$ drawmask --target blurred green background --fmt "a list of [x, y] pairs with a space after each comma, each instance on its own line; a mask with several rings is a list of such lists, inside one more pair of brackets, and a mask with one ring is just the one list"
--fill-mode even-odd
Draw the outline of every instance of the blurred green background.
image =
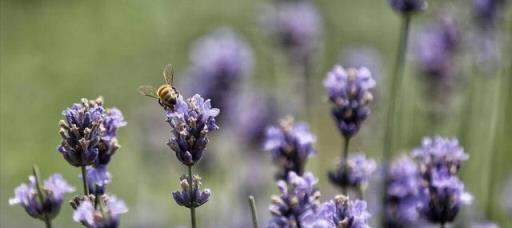
[[[56, 150], [60, 140], [57, 126], [62, 110], [83, 97], [92, 98], [102, 95], [107, 106], [115, 106], [123, 111], [129, 126], [120, 129], [119, 142], [122, 146], [109, 167], [114, 181], [107, 189], [127, 202], [130, 212], [122, 217], [122, 227], [179, 227], [188, 224], [188, 211], [173, 202], [170, 192], [179, 188], [177, 179], [185, 170], [165, 144], [169, 134], [161, 109], [155, 102], [139, 95], [135, 89], [142, 84], [160, 85], [162, 68], [167, 63], [173, 63], [179, 75], [189, 64], [189, 49], [195, 40], [216, 27], [229, 26], [242, 35], [253, 48], [255, 59], [254, 72], [250, 80], [250, 86], [279, 90], [287, 84], [273, 84], [275, 77], [287, 77], [288, 67], [274, 64], [276, 52], [258, 24], [258, 10], [264, 1], [237, 0], [200, 1], [196, 0], [152, 1], [127, 0], [123, 1], [39, 1], [35, 0], [13, 1], [1, 0], [0, 5], [0, 89], [0, 227], [42, 227], [43, 223], [29, 218], [21, 207], [7, 205], [15, 187], [26, 181], [33, 164], [38, 164], [44, 177], [58, 171], [80, 191], [79, 170], [68, 165]], [[404, 86], [403, 104], [400, 108], [399, 148], [396, 154], [405, 153], [421, 143], [421, 137], [436, 134], [458, 137], [471, 157], [461, 170], [467, 190], [477, 198], [471, 207], [464, 210], [459, 220], [492, 220], [504, 227], [511, 227], [512, 223], [500, 204], [505, 180], [511, 177], [512, 145], [512, 92], [510, 67], [501, 67], [490, 73], [482, 71], [463, 56], [461, 60], [460, 85], [453, 94], [448, 116], [442, 123], [433, 124], [426, 113], [421, 81], [416, 76], [412, 61], [408, 61]], [[386, 1], [364, 0], [315, 0], [324, 20], [324, 35], [316, 63], [311, 88], [314, 92], [311, 123], [313, 132], [318, 135], [318, 155], [309, 161], [308, 169], [314, 171], [321, 181], [319, 185], [324, 201], [338, 192], [328, 183], [325, 172], [334, 166], [333, 160], [340, 153], [341, 141], [329, 115], [329, 106], [324, 100], [321, 82], [325, 74], [337, 61], [340, 50], [354, 46], [368, 46], [377, 50], [382, 56], [382, 72], [373, 72], [379, 82], [376, 102], [371, 115], [352, 145], [352, 151], [362, 151], [380, 160], [386, 106], [387, 84], [396, 49], [399, 29], [399, 17], [389, 9]], [[242, 227], [243, 221], [250, 221], [245, 198], [233, 196], [241, 182], [257, 174], [268, 179], [261, 185], [248, 190], [257, 197], [261, 221], [268, 217], [267, 207], [271, 195], [277, 191], [272, 180], [273, 167], [269, 155], [261, 151], [258, 159], [245, 155], [246, 148], [229, 139], [233, 131], [222, 127], [212, 138], [207, 156], [213, 158], [215, 166], [200, 172], [205, 186], [212, 189], [215, 197], [198, 211], [202, 227]], [[430, 20], [436, 10], [447, 6], [434, 0], [426, 12], [414, 18], [412, 32], [416, 32], [419, 25]], [[54, 221], [54, 227], [79, 227], [71, 218], [71, 208], [64, 204], [61, 215]], [[500, 34], [510, 41], [510, 10], [506, 10], [507, 18]], [[448, 1], [463, 14], [470, 11], [465, 1]], [[510, 51], [504, 51], [503, 62], [510, 62]], [[252, 159], [263, 161], [261, 165], [248, 166]], [[467, 27], [471, 22], [461, 17], [462, 24]], [[297, 92], [281, 96], [303, 96]], [[511, 50], [508, 43], [503, 50]]]

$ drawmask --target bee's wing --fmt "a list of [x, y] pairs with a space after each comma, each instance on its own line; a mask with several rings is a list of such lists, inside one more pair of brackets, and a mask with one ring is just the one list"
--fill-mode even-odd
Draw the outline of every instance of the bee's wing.
[[141, 85], [143, 86], [139, 86], [138, 90], [140, 94], [146, 96], [158, 99], [158, 96], [156, 90], [153, 86], [145, 85]]
[[174, 71], [172, 64], [167, 64], [164, 69], [163, 74], [164, 78], [166, 83], [172, 86], [173, 85]]

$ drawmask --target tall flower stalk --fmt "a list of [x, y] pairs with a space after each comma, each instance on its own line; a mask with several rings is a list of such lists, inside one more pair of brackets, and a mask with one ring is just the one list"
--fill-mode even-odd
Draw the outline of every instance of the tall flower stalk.
[[208, 201], [211, 194], [210, 189], [201, 190], [201, 179], [198, 175], [193, 175], [193, 166], [199, 161], [206, 150], [208, 140], [208, 132], [219, 129], [215, 122], [215, 118], [219, 113], [219, 109], [212, 108], [209, 100], [205, 100], [197, 94], [185, 101], [181, 95], [176, 101], [175, 110], [167, 110], [167, 121], [171, 127], [171, 136], [169, 140], [168, 145], [175, 153], [178, 160], [188, 168], [188, 175], [183, 175], [180, 179], [181, 191], [176, 191], [171, 194], [178, 205], [190, 208], [191, 227], [196, 228], [196, 220], [195, 209]]
[[[376, 83], [373, 79], [370, 72], [367, 68], [349, 68], [345, 70], [342, 66], [336, 65], [327, 75], [323, 83], [329, 100], [333, 105], [331, 112], [337, 127], [344, 140], [342, 148], [342, 152], [337, 170], [332, 171], [328, 174], [332, 183], [342, 188], [342, 191], [345, 195], [348, 187], [359, 187], [363, 186], [350, 180], [359, 178], [353, 178], [357, 169], [350, 169], [350, 163], [358, 163], [349, 157], [349, 145], [351, 139], [359, 130], [362, 123], [366, 120], [370, 113], [369, 103], [373, 100], [373, 96], [370, 90], [375, 87]], [[361, 167], [366, 167], [371, 161], [368, 164], [365, 159]]]

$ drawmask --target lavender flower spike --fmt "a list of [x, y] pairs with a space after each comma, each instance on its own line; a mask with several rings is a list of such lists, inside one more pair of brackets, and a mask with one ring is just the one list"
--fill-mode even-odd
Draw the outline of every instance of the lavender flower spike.
[[62, 112], [64, 119], [60, 121], [60, 133], [62, 140], [62, 142], [58, 149], [68, 163], [76, 167], [90, 165], [94, 163], [98, 156], [99, 150], [98, 145], [102, 135], [102, 131], [101, 127], [104, 120], [104, 115], [103, 100], [101, 97], [95, 100], [82, 99], [80, 103], [76, 103]]
[[367, 210], [367, 205], [365, 201], [359, 200], [350, 200], [349, 197], [342, 195], [337, 195], [335, 199], [322, 204], [317, 213], [309, 213], [302, 219], [304, 227], [317, 228], [369, 228], [368, 221], [371, 215]]
[[427, 8], [427, 4], [426, 0], [389, 0], [389, 3], [393, 9], [394, 10], [403, 14], [408, 14], [418, 12], [423, 10]]
[[[202, 205], [208, 201], [211, 195], [211, 191], [208, 189], [202, 190], [200, 189], [202, 184], [200, 176], [194, 175], [192, 181], [192, 187], [188, 180], [188, 176], [183, 175], [180, 179], [180, 183], [182, 190], [180, 191], [173, 192], [172, 195], [175, 201], [180, 205], [189, 208], [196, 208]], [[192, 190], [189, 189], [192, 188]]]
[[302, 216], [306, 214], [310, 211], [316, 209], [319, 204], [320, 192], [314, 187], [319, 180], [311, 173], [307, 172], [301, 177], [293, 172], [289, 172], [287, 180], [288, 181], [280, 180], [277, 183], [280, 193], [279, 197], [276, 195], [272, 196], [272, 203], [269, 209], [272, 215], [268, 225], [268, 227], [273, 228], [288, 227], [292, 228], [297, 227], [305, 227], [300, 225]]
[[182, 97], [178, 98], [175, 112], [167, 111], [167, 121], [172, 128], [171, 135], [168, 145], [175, 152], [177, 157], [184, 165], [189, 166], [193, 165], [200, 160], [206, 148], [208, 141], [207, 133], [218, 129], [214, 118], [219, 114], [219, 109], [211, 107], [210, 101], [209, 99], [205, 101], [201, 96], [196, 94], [185, 102]]
[[367, 158], [364, 154], [353, 154], [349, 156], [347, 163], [341, 159], [338, 163], [336, 170], [330, 171], [328, 174], [330, 180], [333, 184], [343, 188], [348, 187], [365, 189], [368, 184], [371, 175], [376, 171], [377, 165], [375, 161]]
[[264, 149], [271, 152], [274, 161], [282, 170], [277, 175], [277, 179], [287, 179], [288, 172], [292, 171], [299, 175], [302, 175], [306, 161], [311, 156], [316, 152], [312, 144], [316, 142], [316, 138], [309, 130], [309, 126], [305, 123], [294, 123], [293, 118], [289, 117], [281, 121], [280, 126], [278, 127], [272, 126], [267, 129], [266, 138]]
[[464, 151], [462, 147], [459, 144], [457, 139], [444, 138], [439, 136], [435, 136], [437, 137], [431, 138], [427, 137], [423, 139], [422, 146], [413, 150], [412, 153], [413, 157], [419, 160], [421, 171], [429, 176], [434, 168], [435, 169], [454, 175], [457, 173], [462, 162], [468, 159], [469, 157]]
[[327, 75], [323, 83], [327, 93], [329, 100], [333, 103], [332, 114], [336, 122], [339, 131], [347, 138], [351, 137], [357, 133], [361, 124], [368, 116], [370, 112], [368, 105], [372, 101], [373, 96], [370, 90], [375, 87], [376, 83], [373, 79], [370, 72], [367, 68], [360, 68], [358, 69], [350, 68], [346, 70], [337, 64]]
[[76, 190], [66, 182], [60, 174], [54, 174], [45, 180], [42, 186], [43, 202], [40, 201], [39, 194], [37, 190], [35, 176], [29, 176], [29, 184], [22, 184], [15, 189], [15, 196], [9, 200], [9, 205], [20, 204], [31, 217], [43, 220], [47, 219], [46, 216], [50, 219], [55, 218], [59, 212], [61, 206], [64, 199], [64, 194], [72, 192]]
[[421, 204], [420, 197], [420, 190], [422, 181], [418, 166], [414, 161], [407, 157], [402, 157], [392, 163], [389, 168], [387, 178], [388, 176], [387, 184], [385, 209], [384, 209], [386, 224], [387, 227], [398, 228], [413, 227], [419, 218], [419, 214], [418, 209]]
[[117, 198], [113, 196], [111, 197], [106, 197], [105, 199], [101, 199], [101, 201], [96, 210], [92, 201], [86, 200], [81, 202], [80, 204], [75, 210], [73, 214], [73, 220], [80, 223], [88, 228], [115, 228], [119, 226], [119, 216], [124, 213], [128, 213], [128, 209], [123, 201], [117, 199]]

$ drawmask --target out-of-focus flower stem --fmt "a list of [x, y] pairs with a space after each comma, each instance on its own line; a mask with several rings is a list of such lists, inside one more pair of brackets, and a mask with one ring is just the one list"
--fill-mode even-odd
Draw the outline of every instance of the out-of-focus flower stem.
[[259, 226], [258, 222], [256, 206], [254, 197], [251, 194], [249, 197], [249, 202], [252, 218], [253, 228], [258, 228]]
[[[349, 170], [348, 169], [348, 160], [349, 148], [349, 144], [351, 137], [344, 137], [344, 144], [343, 146], [342, 157], [344, 165], [343, 166], [345, 170], [344, 171], [345, 174], [348, 174]], [[347, 195], [347, 186], [343, 186], [342, 189], [342, 193], [345, 195]]]
[[191, 203], [190, 211], [191, 221], [191, 226], [192, 228], [196, 228], [195, 208], [194, 203], [193, 191], [194, 187], [194, 186], [192, 174], [192, 165], [189, 165], [188, 168], [188, 181], [190, 186], [189, 187], [189, 192]]
[[87, 177], [86, 166], [81, 166], [82, 178], [84, 191], [84, 195], [87, 196], [89, 195], [88, 187], [87, 182]]
[[[41, 205], [44, 205], [45, 200], [44, 197], [44, 193], [42, 190], [41, 184], [39, 176], [39, 172], [38, 167], [34, 165], [33, 168], [33, 174], [35, 179], [37, 192]], [[50, 228], [52, 227], [51, 220], [46, 213], [44, 216], [44, 223], [45, 221], [46, 228]]]

